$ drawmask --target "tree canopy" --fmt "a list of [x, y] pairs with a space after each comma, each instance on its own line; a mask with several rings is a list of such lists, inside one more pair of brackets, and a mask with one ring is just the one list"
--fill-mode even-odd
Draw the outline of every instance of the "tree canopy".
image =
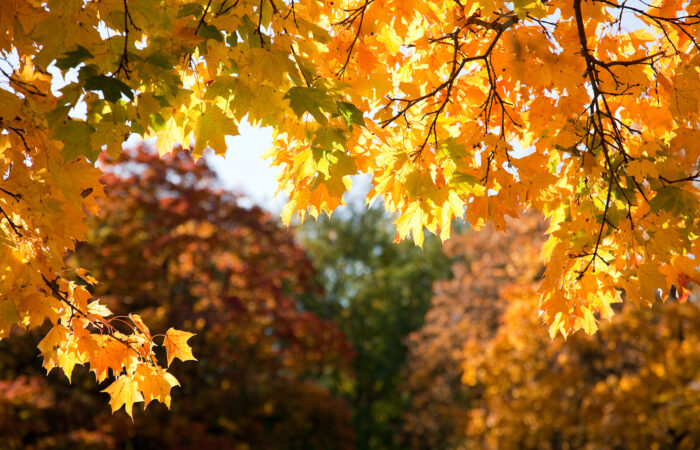
[[697, 392], [700, 361], [697, 350], [699, 344], [700, 310], [695, 296], [685, 303], [670, 301], [665, 305], [656, 304], [649, 308], [638, 308], [631, 304], [621, 305], [614, 321], [602, 323], [596, 336], [580, 334], [553, 342], [536, 318], [538, 300], [535, 285], [524, 289], [505, 290], [499, 300], [506, 307], [500, 326], [491, 340], [470, 341], [463, 354], [464, 381], [471, 400], [464, 419], [467, 425], [461, 432], [465, 447], [509, 449], [552, 447], [557, 448], [666, 448], [691, 449], [700, 446], [700, 428], [694, 419], [700, 410]]
[[[33, 327], [48, 319], [55, 325], [40, 346], [47, 369], [89, 362], [99, 379], [117, 376], [110, 388], [116, 406], [140, 397], [166, 401], [173, 380], [156, 361], [152, 336], [137, 316], [131, 316], [131, 330], [116, 331], [104, 307], [93, 302], [85, 288], [67, 280], [62, 256], [86, 235], [85, 216], [96, 210], [95, 197], [103, 195], [93, 163], [103, 149], [116, 157], [130, 132], [154, 138], [162, 153], [177, 143], [199, 155], [207, 147], [223, 153], [226, 135], [235, 134], [241, 120], [275, 128], [275, 143], [269, 154], [282, 169], [279, 185], [290, 197], [282, 218], [334, 211], [357, 172], [372, 173], [371, 201], [380, 199], [390, 212], [398, 212], [397, 233], [422, 245], [425, 228], [447, 238], [454, 218], [464, 218], [477, 229], [488, 221], [505, 228], [505, 218], [532, 207], [551, 219], [544, 249], [548, 266], [539, 290], [541, 314], [552, 333], [596, 332], [598, 319], [612, 316], [611, 304], [626, 299], [643, 305], [674, 294], [686, 297], [688, 282], [697, 280], [700, 130], [700, 14], [697, 1], [663, 0], [625, 2], [597, 0], [563, 2], [482, 0], [341, 0], [162, 0], [44, 1], [10, 0], [0, 10], [0, 172], [0, 336], [7, 336], [12, 326]], [[163, 337], [171, 358], [191, 359], [186, 332], [173, 330]]]

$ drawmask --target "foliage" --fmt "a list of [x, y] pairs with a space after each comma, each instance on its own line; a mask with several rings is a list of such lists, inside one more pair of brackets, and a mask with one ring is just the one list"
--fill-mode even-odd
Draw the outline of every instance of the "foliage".
[[[335, 75], [347, 83], [342, 92], [365, 113], [365, 126], [355, 128], [344, 148], [359, 170], [373, 174], [372, 199], [381, 197], [389, 211], [399, 211], [398, 233], [422, 244], [424, 228], [447, 238], [453, 217], [463, 217], [476, 228], [491, 220], [499, 229], [505, 227], [504, 216], [517, 216], [520, 210], [534, 207], [550, 219], [549, 239], [544, 246], [548, 261], [540, 291], [542, 313], [552, 335], [582, 329], [593, 334], [598, 318], [608, 318], [622, 291], [631, 302], [647, 305], [654, 301], [657, 288], [668, 294], [672, 285], [683, 295], [688, 280], [700, 280], [694, 255], [698, 256], [698, 158], [700, 154], [700, 12], [697, 1], [656, 0], [649, 4], [599, 0], [562, 2], [486, 1], [388, 1], [358, 0], [326, 4], [327, 23], [333, 24], [331, 43], [318, 67], [328, 77]], [[324, 159], [315, 166], [303, 155], [308, 143], [291, 148], [282, 141], [270, 153], [276, 162], [286, 164], [280, 180], [291, 194], [289, 209], [321, 206], [311, 190], [325, 175]], [[328, 170], [333, 181], [333, 167], [347, 165], [340, 160]]]
[[[141, 395], [167, 402], [172, 378], [155, 362], [148, 333], [136, 317], [127, 336], [117, 333], [83, 288], [65, 280], [63, 254], [85, 235], [85, 211], [95, 211], [99, 172], [91, 165], [103, 147], [115, 157], [121, 150], [120, 142], [131, 132], [157, 138], [157, 147], [168, 152], [176, 141], [200, 154], [206, 146], [223, 153], [225, 134], [236, 134], [241, 119], [276, 128], [272, 163], [283, 167], [279, 184], [291, 196], [282, 218], [335, 210], [357, 171], [373, 174], [372, 198], [381, 198], [389, 211], [398, 212], [397, 231], [422, 245], [424, 228], [447, 238], [453, 219], [463, 217], [476, 228], [491, 220], [502, 229], [505, 217], [532, 206], [550, 218], [546, 273], [540, 289], [542, 314], [552, 334], [597, 330], [597, 318], [609, 318], [622, 293], [634, 303], [651, 304], [658, 289], [687, 295], [686, 283], [698, 279], [698, 176], [700, 101], [700, 16], [697, 1], [654, 0], [650, 5], [603, 0], [560, 2], [523, 1], [319, 0], [162, 0], [46, 1], [10, 0], [0, 11], [0, 52], [4, 87], [0, 89], [1, 263], [0, 337], [14, 325], [34, 328], [47, 318], [55, 325], [41, 347], [48, 368], [88, 362], [99, 378], [128, 368], [109, 391], [122, 387], [114, 406]], [[124, 352], [105, 366], [96, 344]], [[156, 394], [147, 389], [154, 381], [161, 387]], [[69, 81], [62, 87], [52, 84], [65, 78]]]
[[695, 419], [700, 409], [697, 393], [700, 379], [700, 309], [693, 295], [684, 303], [669, 300], [666, 304], [641, 309], [632, 305], [616, 306], [616, 317], [601, 324], [599, 333], [592, 337], [582, 334], [552, 340], [537, 318], [538, 298], [537, 285], [544, 268], [538, 251], [543, 223], [530, 215], [524, 221], [510, 222], [507, 235], [486, 230], [454, 238], [449, 243], [449, 253], [458, 259], [453, 266], [454, 279], [439, 284], [424, 327], [411, 336], [407, 386], [414, 397], [414, 409], [409, 412], [406, 442], [413, 448], [488, 448], [509, 449], [532, 448], [696, 448], [700, 443], [700, 430]]
[[515, 449], [526, 448], [664, 448], [691, 449], [700, 446], [700, 427], [695, 419], [700, 411], [700, 402], [697, 394], [700, 387], [700, 308], [694, 299], [684, 303], [672, 302], [647, 308], [623, 307], [612, 321], [601, 324], [600, 331], [595, 337], [577, 334], [567, 340], [557, 339], [553, 343], [536, 319], [537, 296], [534, 289], [504, 293], [506, 309], [501, 326], [491, 342], [471, 342], [464, 355], [465, 382], [472, 384], [473, 397], [467, 416], [466, 447]]
[[399, 390], [402, 377], [400, 370], [405, 362], [406, 348], [404, 341], [407, 335], [421, 326], [430, 301], [433, 279], [449, 277], [449, 260], [442, 252], [438, 239], [427, 239], [422, 251], [406, 241], [395, 245], [390, 219], [381, 208], [365, 209], [352, 202], [349, 209], [331, 218], [305, 224], [302, 236], [305, 248], [317, 269], [317, 280], [324, 289], [324, 295], [304, 295], [304, 307], [337, 324], [353, 344], [356, 356], [352, 364], [352, 378], [336, 379], [335, 389], [344, 395], [352, 409], [358, 449], [379, 449], [402, 448], [395, 438], [397, 431], [402, 428], [402, 415], [411, 400]]
[[[448, 448], [458, 446], [468, 423], [468, 409], [471, 403], [471, 395], [468, 388], [462, 382], [465, 342], [488, 342], [499, 329], [501, 315], [507, 306], [500, 298], [500, 292], [512, 286], [529, 286], [540, 277], [544, 268], [538, 261], [536, 253], [543, 240], [544, 223], [531, 213], [516, 221], [508, 220], [509, 233], [496, 232], [491, 225], [477, 233], [469, 232], [455, 236], [446, 243], [445, 250], [454, 260], [452, 267], [453, 279], [437, 282], [434, 287], [434, 295], [423, 326], [408, 337], [409, 354], [404, 372], [405, 380], [401, 388], [411, 395], [412, 403], [406, 414], [402, 439], [406, 448]], [[537, 313], [533, 312], [532, 319], [536, 321]]]
[[[172, 324], [198, 332], [190, 341], [197, 347], [197, 365], [173, 362], [172, 371], [184, 385], [170, 413], [160, 406], [145, 414], [135, 407], [135, 425], [123, 413], [112, 417], [84, 371], [77, 371], [73, 379], [77, 392], [67, 396], [65, 383], [52, 376], [44, 394], [47, 399], [32, 408], [45, 407], [45, 416], [31, 409], [27, 416], [33, 428], [13, 431], [23, 440], [13, 448], [69, 446], [73, 436], [81, 447], [100, 436], [98, 448], [265, 448], [351, 449], [353, 436], [348, 407], [324, 386], [327, 378], [346, 371], [352, 354], [348, 341], [333, 324], [303, 310], [291, 295], [312, 291], [313, 265], [289, 232], [259, 208], [246, 209], [238, 205], [235, 195], [217, 189], [214, 172], [182, 151], [161, 157], [142, 149], [113, 161], [103, 160], [107, 197], [101, 204], [102, 217], [91, 224], [88, 244], [80, 245], [71, 263], [89, 264], [102, 281], [93, 291], [120, 317], [127, 311], [136, 312], [151, 324], [154, 333], [165, 333]], [[31, 359], [18, 355], [30, 348], [33, 335], [10, 338], [2, 350], [15, 349], [0, 361], [0, 371], [6, 380], [33, 371]], [[35, 377], [28, 380], [28, 388], [38, 384]], [[6, 395], [21, 400], [23, 394], [10, 395]]]
[[469, 448], [697, 448], [700, 444], [700, 429], [695, 418], [700, 410], [698, 395], [700, 376], [700, 307], [693, 296], [683, 304], [674, 301], [648, 308], [637, 308], [632, 305], [621, 306], [612, 321], [603, 323], [595, 337], [578, 334], [566, 340], [552, 340], [536, 319], [538, 298], [535, 284], [523, 285], [516, 281], [503, 288], [497, 301], [503, 305], [504, 313], [491, 339], [469, 339], [463, 356], [464, 382], [470, 384], [465, 446]]
[[336, 93], [335, 82], [317, 78], [310, 57], [328, 34], [314, 22], [318, 5], [314, 1], [289, 6], [276, 0], [265, 2], [246, 0], [189, 3], [173, 0], [158, 2], [136, 0], [78, 1], [12, 0], [4, 3], [0, 15], [0, 171], [3, 175], [0, 191], [0, 337], [6, 337], [13, 325], [35, 328], [48, 318], [54, 326], [40, 346], [47, 370], [59, 365], [69, 377], [75, 363], [88, 363], [100, 382], [112, 372], [114, 384], [108, 388], [115, 409], [124, 404], [129, 412], [132, 402], [143, 397], [169, 403], [169, 389], [177, 381], [157, 364], [152, 350], [156, 345], [144, 323], [136, 316], [126, 316], [132, 329], [117, 331], [104, 308], [93, 302], [84, 287], [71, 282], [62, 257], [86, 236], [85, 216], [97, 210], [95, 198], [102, 195], [98, 171], [92, 164], [104, 147], [114, 158], [122, 151], [121, 142], [133, 132], [156, 137], [160, 152], [170, 151], [176, 141], [188, 146], [190, 137], [195, 137], [194, 152], [198, 156], [207, 145], [223, 153], [225, 134], [237, 134], [237, 123], [245, 116], [256, 125], [275, 125], [278, 132], [296, 136], [304, 135], [304, 121], [293, 114], [307, 109], [310, 99], [323, 99], [324, 112], [312, 109], [319, 121], [327, 112], [337, 116], [326, 129], [349, 120], [357, 121], [357, 110]]

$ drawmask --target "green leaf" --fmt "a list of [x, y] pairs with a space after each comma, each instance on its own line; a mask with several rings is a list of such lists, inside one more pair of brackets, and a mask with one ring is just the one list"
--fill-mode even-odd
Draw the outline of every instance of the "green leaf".
[[126, 95], [130, 100], [134, 100], [134, 94], [128, 85], [117, 79], [101, 75], [86, 77], [84, 85], [85, 89], [95, 91], [101, 91], [105, 99], [114, 103], [121, 99], [122, 94]]
[[152, 113], [154, 114], [150, 114], [150, 116], [152, 127], [156, 132], [162, 131], [165, 127], [166, 123], [166, 119], [159, 113]]
[[163, 53], [153, 53], [145, 58], [145, 61], [154, 66], [164, 69], [169, 70], [173, 68], [174, 66], [172, 59], [167, 55]]
[[177, 18], [180, 18], [189, 16], [193, 16], [199, 18], [203, 12], [203, 8], [201, 4], [194, 3], [190, 3], [182, 6], [177, 14]]
[[67, 105], [59, 105], [53, 110], [47, 113], [46, 116], [47, 123], [50, 128], [54, 128], [57, 123], [67, 118], [69, 113], [72, 108], [71, 104]]
[[323, 111], [331, 111], [335, 105], [333, 103], [327, 91], [316, 87], [292, 87], [284, 97], [290, 101], [290, 106], [298, 117], [302, 117], [304, 113], [309, 112], [320, 124], [325, 125], [328, 121]]
[[626, 188], [622, 189], [625, 195], [623, 196], [625, 202], [629, 201], [632, 206], [637, 206], [638, 203], [635, 191], [636, 190], [632, 187], [635, 186], [635, 182], [634, 177], [626, 176]]
[[59, 69], [66, 70], [73, 67], [77, 67], [81, 63], [87, 59], [94, 56], [85, 48], [77, 44], [77, 49], [67, 52], [61, 57], [56, 60], [56, 65]]
[[136, 121], [132, 121], [131, 124], [132, 131], [137, 134], [143, 135], [145, 134], [145, 130], [143, 126], [138, 122]]
[[233, 31], [235, 32], [227, 33], [226, 38], [226, 44], [231, 47], [234, 47], [238, 45], [238, 36], [237, 32]]
[[90, 161], [95, 161], [100, 153], [101, 148], [93, 148], [90, 143], [91, 134], [97, 130], [94, 127], [83, 121], [68, 119], [56, 125], [53, 129], [51, 137], [64, 142], [64, 147], [62, 151], [62, 156], [65, 161], [72, 161], [82, 155], [86, 156]]
[[666, 186], [658, 190], [657, 194], [649, 202], [650, 208], [650, 212], [656, 213], [662, 210], [673, 213], [688, 216], [694, 216], [697, 211], [698, 202], [695, 196], [691, 193], [679, 187], [673, 186]]
[[360, 126], [364, 125], [363, 114], [356, 106], [351, 103], [343, 101], [337, 101], [336, 104], [338, 109], [338, 113], [344, 118], [348, 127], [352, 124], [355, 124]]
[[219, 42], [223, 42], [224, 38], [223, 34], [221, 33], [219, 29], [212, 25], [202, 24], [199, 29], [198, 34], [202, 37], [206, 39], [213, 39]]
[[[625, 207], [619, 207], [615, 205], [611, 205], [607, 213], [606, 220], [614, 226], [617, 227], [622, 220], [626, 218], [628, 212]], [[602, 213], [600, 219], [602, 222]]]

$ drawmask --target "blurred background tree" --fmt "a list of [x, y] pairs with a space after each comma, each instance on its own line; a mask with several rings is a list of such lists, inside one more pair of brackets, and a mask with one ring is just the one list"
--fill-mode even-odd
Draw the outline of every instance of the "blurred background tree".
[[498, 232], [491, 224], [476, 234], [472, 231], [455, 236], [446, 243], [445, 251], [454, 261], [452, 267], [453, 279], [436, 282], [434, 289], [434, 295], [423, 326], [408, 337], [409, 354], [404, 371], [405, 382], [400, 387], [411, 395], [411, 405], [405, 415], [405, 426], [400, 435], [405, 448], [454, 448], [462, 441], [471, 399], [469, 391], [461, 381], [463, 356], [465, 343], [473, 339], [478, 341], [489, 340], [498, 328], [500, 317], [505, 305], [498, 300], [501, 289], [512, 284], [532, 284], [541, 274], [544, 266], [532, 255], [543, 241], [544, 224], [538, 217], [530, 215], [522, 219], [508, 221], [509, 233]]
[[598, 333], [594, 337], [578, 333], [566, 339], [551, 339], [547, 331], [536, 318], [518, 317], [523, 313], [537, 313], [538, 296], [533, 286], [521, 287], [511, 286], [499, 300], [507, 305], [501, 324], [493, 339], [486, 341], [471, 340], [464, 354], [464, 380], [470, 387], [471, 399], [467, 416], [465, 448], [508, 449], [539, 448], [568, 449], [630, 448], [639, 449], [700, 449], [700, 327], [700, 308], [693, 296], [685, 303], [671, 302], [645, 307], [626, 303], [610, 322], [602, 322]]
[[0, 435], [13, 437], [0, 445], [17, 448], [84, 448], [89, 446], [126, 448], [315, 449], [352, 448], [353, 435], [349, 410], [343, 401], [333, 396], [325, 384], [348, 369], [353, 350], [343, 334], [334, 324], [304, 310], [293, 297], [302, 292], [313, 292], [313, 266], [291, 233], [260, 208], [240, 208], [236, 196], [216, 188], [216, 176], [204, 163], [195, 163], [186, 152], [173, 153], [162, 158], [141, 148], [114, 161], [103, 161], [109, 174], [104, 177], [108, 197], [87, 244], [79, 247], [74, 257], [81, 264], [89, 264], [102, 282], [95, 293], [118, 315], [128, 311], [142, 315], [154, 334], [166, 332], [166, 326], [177, 326], [198, 333], [191, 341], [200, 363], [191, 365], [174, 364], [173, 371], [184, 387], [175, 391], [171, 412], [161, 405], [136, 411], [133, 425], [122, 411], [112, 416], [103, 399], [83, 369], [73, 374], [73, 384], [85, 388], [65, 396], [66, 380], [53, 373], [46, 384], [31, 377], [41, 371], [39, 363], [22, 357], [21, 347], [30, 356], [34, 333], [0, 342], [0, 369], [6, 388], [0, 400], [0, 414], [7, 410], [14, 421], [0, 420]]
[[356, 356], [352, 364], [353, 378], [336, 379], [335, 389], [345, 397], [352, 408], [357, 449], [385, 449], [402, 448], [397, 438], [398, 432], [403, 426], [403, 413], [410, 403], [410, 396], [399, 388], [402, 378], [401, 369], [405, 362], [407, 351], [405, 341], [407, 335], [421, 326], [430, 303], [433, 281], [442, 278], [449, 278], [451, 259], [442, 252], [440, 240], [433, 236], [427, 237], [422, 250], [409, 241], [395, 243], [394, 227], [389, 216], [382, 209], [374, 208], [367, 209], [364, 205], [351, 202], [348, 209], [306, 224], [301, 234], [304, 247], [314, 263], [318, 282], [326, 294], [306, 296], [303, 302], [310, 311], [336, 323], [354, 345]]
[[424, 326], [410, 336], [406, 385], [413, 399], [403, 436], [407, 448], [558, 449], [614, 449], [631, 448], [692, 449], [700, 447], [700, 308], [694, 295], [682, 304], [674, 300], [651, 307], [629, 304], [616, 310], [612, 322], [601, 321], [600, 332], [591, 337], [579, 332], [566, 339], [551, 337], [538, 318], [538, 281], [544, 268], [538, 255], [545, 223], [533, 215], [525, 215], [522, 219], [509, 221], [509, 233], [495, 232], [491, 227], [477, 233], [468, 233], [450, 240], [445, 250], [455, 259], [452, 280], [436, 283], [433, 301]]

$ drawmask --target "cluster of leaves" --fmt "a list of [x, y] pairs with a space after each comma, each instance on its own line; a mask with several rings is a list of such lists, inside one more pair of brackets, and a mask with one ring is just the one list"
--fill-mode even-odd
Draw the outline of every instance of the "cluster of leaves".
[[[348, 407], [323, 386], [327, 378], [346, 372], [353, 352], [341, 331], [331, 323], [305, 311], [291, 296], [313, 290], [313, 266], [291, 234], [262, 209], [239, 207], [236, 196], [216, 188], [216, 176], [208, 167], [181, 151], [161, 157], [143, 149], [124, 153], [118, 160], [103, 160], [107, 199], [101, 202], [102, 217], [92, 223], [88, 243], [79, 246], [70, 263], [90, 264], [103, 282], [92, 288], [118, 315], [127, 310], [139, 313], [156, 331], [165, 330], [173, 324], [195, 330], [198, 364], [173, 364], [173, 372], [183, 383], [181, 398], [168, 412], [164, 407], [150, 408], [146, 414], [136, 407], [134, 425], [123, 413], [111, 417], [85, 370], [75, 371], [73, 395], [57, 375], [50, 377], [48, 385], [31, 377], [24, 385], [21, 379], [11, 382], [6, 395], [14, 403], [25, 401], [23, 415], [7, 411], [7, 419], [24, 418], [24, 429], [0, 426], [0, 434], [16, 437], [10, 448], [55, 448], [77, 442], [81, 448], [94, 441], [96, 448], [114, 447], [159, 448], [347, 448], [351, 445], [353, 436]], [[11, 380], [23, 373], [35, 373], [29, 351], [36, 334], [8, 338], [0, 364], [1, 377]], [[42, 383], [31, 398], [23, 393]], [[130, 413], [134, 398], [125, 405]]]
[[[67, 281], [62, 257], [85, 233], [84, 217], [100, 194], [99, 172], [90, 164], [104, 148], [115, 157], [129, 132], [154, 137], [161, 152], [170, 151], [175, 141], [199, 155], [206, 146], [223, 153], [226, 134], [236, 134], [241, 119], [275, 128], [275, 146], [269, 154], [282, 169], [279, 184], [290, 196], [282, 218], [334, 211], [358, 171], [373, 174], [372, 199], [382, 198], [388, 210], [399, 213], [397, 231], [422, 245], [425, 228], [447, 238], [454, 218], [464, 218], [476, 228], [491, 220], [501, 229], [507, 216], [532, 206], [551, 219], [540, 307], [552, 335], [582, 329], [593, 334], [598, 319], [609, 317], [622, 296], [642, 305], [652, 303], [657, 289], [687, 295], [686, 283], [698, 279], [698, 175], [700, 106], [700, 16], [697, 1], [655, 0], [648, 4], [600, 0], [560, 2], [485, 0], [338, 0], [166, 0], [159, 3], [141, 0], [62, 1], [10, 0], [0, 11], [0, 266], [0, 336], [14, 325], [33, 327], [47, 318], [57, 325], [42, 349], [48, 366], [90, 362], [100, 378], [109, 368], [132, 378], [118, 378], [111, 392], [129, 391], [134, 396], [148, 384], [159, 384], [158, 393], [140, 394], [166, 401], [169, 379], [153, 359], [151, 335], [137, 318], [132, 320], [130, 333], [118, 332], [99, 307], [91, 305], [86, 289]], [[130, 350], [105, 366], [97, 349], [122, 345]]]
[[324, 289], [324, 295], [305, 295], [303, 302], [307, 309], [333, 321], [347, 336], [354, 348], [356, 356], [351, 365], [351, 378], [337, 378], [333, 384], [334, 389], [346, 399], [353, 412], [353, 427], [356, 434], [356, 449], [397, 449], [402, 447], [396, 436], [403, 426], [403, 415], [411, 400], [400, 390], [402, 378], [401, 369], [405, 363], [407, 351], [405, 341], [406, 336], [420, 327], [430, 303], [433, 280], [448, 278], [450, 260], [442, 251], [437, 237], [427, 238], [422, 251], [409, 242], [394, 243], [394, 232], [390, 217], [380, 208], [365, 209], [352, 201], [349, 208], [330, 218], [308, 223], [302, 229], [302, 243], [317, 270], [316, 279]]
[[[311, 20], [316, 16], [317, 2], [288, 5], [280, 1], [234, 0], [192, 2], [119, 0], [78, 2], [15, 0], [3, 3], [0, 20], [0, 265], [0, 337], [7, 336], [13, 324], [32, 329], [48, 318], [55, 326], [40, 347], [48, 369], [60, 365], [69, 376], [74, 363], [89, 363], [100, 381], [111, 371], [116, 379], [108, 391], [113, 395], [114, 408], [140, 398], [169, 402], [168, 391], [176, 382], [156, 361], [151, 349], [156, 345], [145, 324], [136, 315], [110, 320], [106, 309], [93, 301], [86, 288], [72, 281], [62, 258], [87, 232], [86, 214], [97, 211], [95, 198], [103, 194], [98, 180], [102, 173], [91, 164], [104, 149], [115, 158], [122, 150], [121, 142], [133, 132], [156, 137], [160, 152], [169, 152], [177, 141], [188, 147], [192, 137], [196, 156], [206, 147], [225, 152], [224, 135], [237, 133], [237, 124], [244, 116], [257, 125], [274, 125], [279, 133], [304, 134], [304, 122], [293, 113], [304, 108], [308, 97], [328, 99], [336, 122], [357, 121], [358, 112], [335, 93], [334, 83], [317, 77], [309, 58], [329, 35]], [[176, 339], [184, 357], [190, 356], [184, 342], [187, 335], [173, 330], [168, 336]], [[130, 330], [115, 325], [115, 320], [130, 322]], [[77, 273], [92, 282], [84, 270]]]
[[[504, 215], [517, 216], [519, 210], [534, 207], [550, 219], [549, 238], [545, 246], [548, 262], [540, 291], [543, 316], [553, 334], [568, 334], [579, 329], [594, 333], [598, 319], [612, 316], [611, 304], [621, 301], [621, 291], [632, 302], [647, 305], [654, 301], [657, 288], [668, 294], [672, 285], [685, 296], [687, 281], [700, 279], [693, 256], [698, 254], [698, 159], [700, 155], [700, 13], [697, 2], [662, 0], [637, 5], [607, 0], [561, 2], [519, 1], [392, 1], [354, 0], [324, 11], [334, 28], [322, 73], [338, 75], [347, 85], [342, 92], [366, 113], [365, 126], [355, 130], [345, 147], [359, 169], [373, 173], [372, 199], [382, 197], [387, 210], [400, 212], [397, 225], [400, 236], [411, 234], [418, 245], [422, 243], [424, 227], [447, 238], [453, 217], [465, 217], [476, 229], [489, 220], [505, 228]], [[274, 152], [276, 160], [293, 167], [282, 172], [281, 182], [295, 186], [306, 184], [316, 173], [305, 176], [289, 152], [280, 144]], [[293, 191], [290, 205], [305, 206], [314, 200]]]

